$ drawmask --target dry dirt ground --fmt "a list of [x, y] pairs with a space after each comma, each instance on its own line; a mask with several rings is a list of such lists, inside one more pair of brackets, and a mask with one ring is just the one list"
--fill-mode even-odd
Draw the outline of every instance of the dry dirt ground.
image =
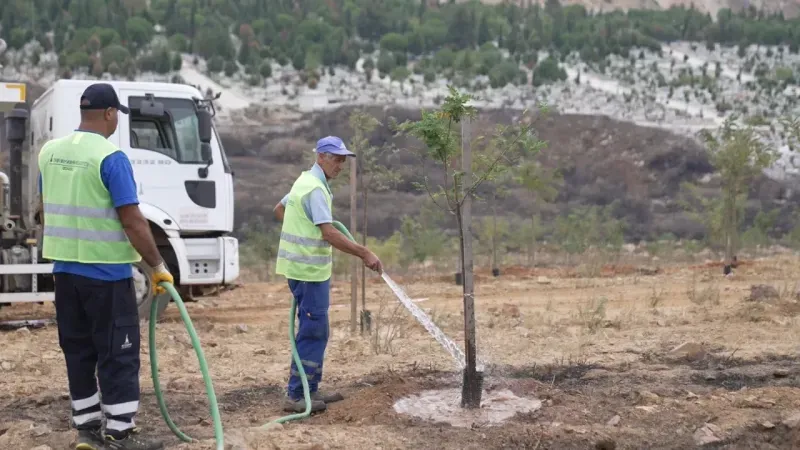
[[[518, 415], [497, 426], [454, 427], [395, 414], [393, 402], [426, 389], [459, 386], [460, 375], [447, 354], [392, 299], [390, 291], [376, 276], [369, 280], [368, 293], [378, 339], [349, 334], [349, 283], [342, 279], [333, 286], [331, 318], [332, 337], [326, 359], [324, 386], [344, 393], [347, 400], [330, 405], [327, 412], [281, 426], [258, 428], [279, 416], [290, 353], [287, 340], [289, 301], [284, 283], [251, 284], [187, 305], [208, 359], [225, 431], [227, 448], [244, 449], [664, 449], [715, 448], [800, 449], [800, 305], [793, 294], [800, 264], [786, 256], [742, 262], [734, 277], [724, 279], [718, 264], [664, 268], [655, 274], [630, 267], [602, 270], [595, 278], [576, 277], [571, 269], [506, 269], [499, 279], [481, 271], [476, 281], [479, 355], [488, 362], [485, 389], [508, 388], [519, 396], [539, 398], [544, 404], [537, 412]], [[0, 342], [0, 449], [67, 448], [75, 433], [68, 428], [69, 408], [64, 365], [54, 325], [36, 329], [1, 332]], [[202, 378], [177, 308], [173, 305], [157, 328], [160, 376], [171, 416], [180, 429], [200, 442], [181, 443], [162, 421], [153, 392], [147, 349], [147, 333], [143, 327], [142, 404], [138, 422], [148, 432], [163, 437], [169, 448], [214, 449], [213, 432]], [[447, 276], [422, 278], [394, 277], [450, 336], [463, 341], [460, 290]], [[2, 308], [0, 319], [53, 316], [51, 305]], [[752, 284], [773, 286], [763, 292], [750, 301]]]

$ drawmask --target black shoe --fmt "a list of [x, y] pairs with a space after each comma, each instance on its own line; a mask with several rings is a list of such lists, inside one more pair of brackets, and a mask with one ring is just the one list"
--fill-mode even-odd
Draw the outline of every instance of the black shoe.
[[[304, 413], [306, 409], [306, 403], [304, 398], [302, 398], [295, 400], [287, 396], [284, 402], [284, 411], [289, 412]], [[311, 404], [311, 412], [318, 412], [326, 410], [326, 404], [320, 400], [316, 400], [312, 399]]]
[[103, 450], [105, 449], [103, 437], [99, 428], [93, 428], [91, 429], [79, 429], [77, 441], [75, 449], [78, 450]]
[[325, 393], [318, 391], [310, 394], [312, 401], [321, 401], [327, 404], [333, 403], [344, 400], [343, 395], [337, 392], [333, 392]]
[[106, 443], [106, 448], [110, 450], [161, 450], [165, 448], [162, 442], [154, 439], [149, 439], [141, 436], [138, 429], [133, 429], [125, 432], [127, 433], [122, 437], [115, 437], [108, 434], [105, 435]]

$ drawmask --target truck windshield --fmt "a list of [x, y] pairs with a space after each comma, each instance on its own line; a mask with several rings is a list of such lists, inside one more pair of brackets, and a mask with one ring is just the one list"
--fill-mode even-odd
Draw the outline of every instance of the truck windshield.
[[175, 160], [180, 163], [191, 164], [198, 164], [205, 163], [202, 159], [198, 129], [198, 121], [193, 101], [188, 99], [155, 97], [156, 101], [161, 102], [164, 106], [164, 113], [161, 117], [145, 116], [141, 114], [140, 107], [145, 98], [132, 96], [128, 98], [130, 127], [130, 148], [144, 149], [158, 152]]

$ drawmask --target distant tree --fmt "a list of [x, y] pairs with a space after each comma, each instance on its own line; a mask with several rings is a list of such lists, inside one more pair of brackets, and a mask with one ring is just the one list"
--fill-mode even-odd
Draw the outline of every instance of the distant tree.
[[385, 35], [380, 39], [380, 47], [390, 52], [406, 52], [408, 45], [408, 41], [407, 37], [401, 34], [392, 32]]
[[271, 77], [272, 73], [272, 67], [270, 62], [268, 61], [264, 61], [260, 64], [259, 68], [259, 72], [262, 77], [267, 78]]
[[[587, 61], [602, 61], [611, 53], [627, 58], [633, 49], [660, 52], [661, 43], [682, 40], [712, 47], [738, 45], [742, 58], [748, 45], [788, 46], [789, 52], [797, 53], [800, 42], [800, 18], [786, 18], [781, 15], [736, 14], [724, 9], [715, 21], [697, 9], [631, 10], [624, 14], [614, 11], [592, 14], [580, 5], [565, 6], [554, 0], [540, 6], [446, 1], [439, 8], [429, 9], [426, 2], [399, 1], [382, 3], [371, 0], [353, 0], [338, 3], [325, 0], [309, 0], [303, 3], [256, 0], [3, 0], [0, 26], [11, 49], [18, 49], [35, 39], [58, 52], [97, 52], [111, 45], [122, 45], [130, 50], [132, 59], [138, 59], [155, 36], [155, 23], [164, 28], [164, 35], [170, 37], [170, 51], [193, 51], [206, 59], [218, 56], [227, 61], [242, 57], [246, 66], [251, 63], [257, 49], [266, 49], [276, 61], [292, 61], [298, 70], [303, 70], [309, 48], [322, 46], [318, 53], [320, 66], [344, 65], [352, 67], [360, 56], [371, 53], [376, 47], [394, 56], [394, 64], [380, 72], [385, 77], [397, 66], [405, 66], [407, 55], [435, 54], [438, 69], [453, 67], [455, 53], [496, 45], [516, 62], [530, 63], [530, 54], [547, 49], [556, 61], [576, 50]], [[231, 33], [250, 46], [243, 57], [233, 46]], [[562, 79], [559, 70], [533, 78], [538, 83]], [[92, 35], [97, 35], [101, 45], [95, 49], [83, 47]], [[488, 66], [472, 65], [473, 69], [489, 74]], [[503, 84], [503, 77], [496, 77], [496, 83]]]
[[210, 73], [218, 73], [223, 70], [225, 62], [220, 56], [216, 55], [209, 59], [207, 64], [207, 68]]
[[365, 74], [366, 80], [368, 82], [370, 82], [372, 77], [372, 73], [375, 67], [375, 66], [374, 62], [372, 58], [368, 56], [364, 60], [362, 64], [362, 68]]
[[381, 52], [378, 59], [377, 68], [382, 78], [386, 76], [386, 75], [390, 74], [392, 70], [396, 67], [396, 60], [391, 53], [382, 51]]
[[146, 45], [151, 41], [154, 35], [154, 27], [146, 18], [136, 16], [128, 19], [126, 23], [126, 31], [129, 39], [134, 46], [138, 48], [144, 47]]
[[778, 152], [766, 143], [752, 126], [738, 127], [730, 116], [715, 134], [705, 129], [699, 133], [706, 145], [711, 163], [721, 176], [722, 182], [722, 195], [721, 224], [722, 240], [725, 250], [726, 264], [731, 265], [739, 245], [739, 227], [741, 223], [741, 201], [745, 200], [752, 180], [777, 160]]
[[102, 52], [101, 61], [101, 67], [105, 70], [111, 63], [115, 63], [124, 70], [131, 64], [131, 53], [123, 46], [114, 44], [104, 48]]
[[791, 151], [800, 151], [800, 115], [794, 117], [790, 116], [783, 117], [780, 121], [786, 133], [788, 146], [789, 145]]
[[[368, 234], [368, 220], [369, 194], [383, 191], [395, 185], [400, 179], [400, 175], [392, 170], [386, 165], [379, 160], [392, 150], [386, 147], [378, 147], [370, 144], [370, 136], [376, 128], [383, 125], [377, 119], [360, 109], [352, 112], [348, 120], [353, 133], [350, 144], [352, 151], [357, 154], [357, 160], [358, 166], [357, 175], [363, 210], [361, 225], [362, 244], [366, 245]], [[361, 277], [361, 295], [362, 305], [365, 305], [365, 270], [362, 264]]]
[[559, 171], [546, 169], [538, 160], [527, 160], [516, 167], [513, 173], [516, 182], [525, 188], [528, 192], [534, 196], [534, 211], [530, 219], [530, 233], [528, 245], [528, 252], [529, 264], [535, 264], [536, 246], [536, 242], [539, 237], [537, 231], [540, 227], [538, 223], [539, 217], [539, 209], [541, 205], [555, 201], [563, 184], [563, 179]]
[[189, 50], [189, 45], [185, 35], [181, 33], [177, 33], [169, 37], [169, 46], [171, 50], [178, 52], [185, 52]]
[[226, 61], [224, 67], [224, 72], [226, 76], [231, 77], [237, 73], [239, 69], [235, 61]]

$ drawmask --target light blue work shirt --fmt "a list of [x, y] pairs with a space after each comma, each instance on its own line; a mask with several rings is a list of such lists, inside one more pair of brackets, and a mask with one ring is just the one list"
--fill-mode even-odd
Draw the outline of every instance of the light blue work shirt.
[[[321, 188], [315, 188], [308, 194], [302, 198], [302, 202], [304, 210], [308, 218], [316, 225], [327, 223], [332, 223], [332, 213], [329, 207], [324, 194]], [[329, 188], [325, 174], [321, 167], [316, 162], [310, 170], [310, 173], [321, 180], [332, 197], [332, 193]], [[288, 194], [281, 199], [281, 203], [285, 208], [288, 198]]]

